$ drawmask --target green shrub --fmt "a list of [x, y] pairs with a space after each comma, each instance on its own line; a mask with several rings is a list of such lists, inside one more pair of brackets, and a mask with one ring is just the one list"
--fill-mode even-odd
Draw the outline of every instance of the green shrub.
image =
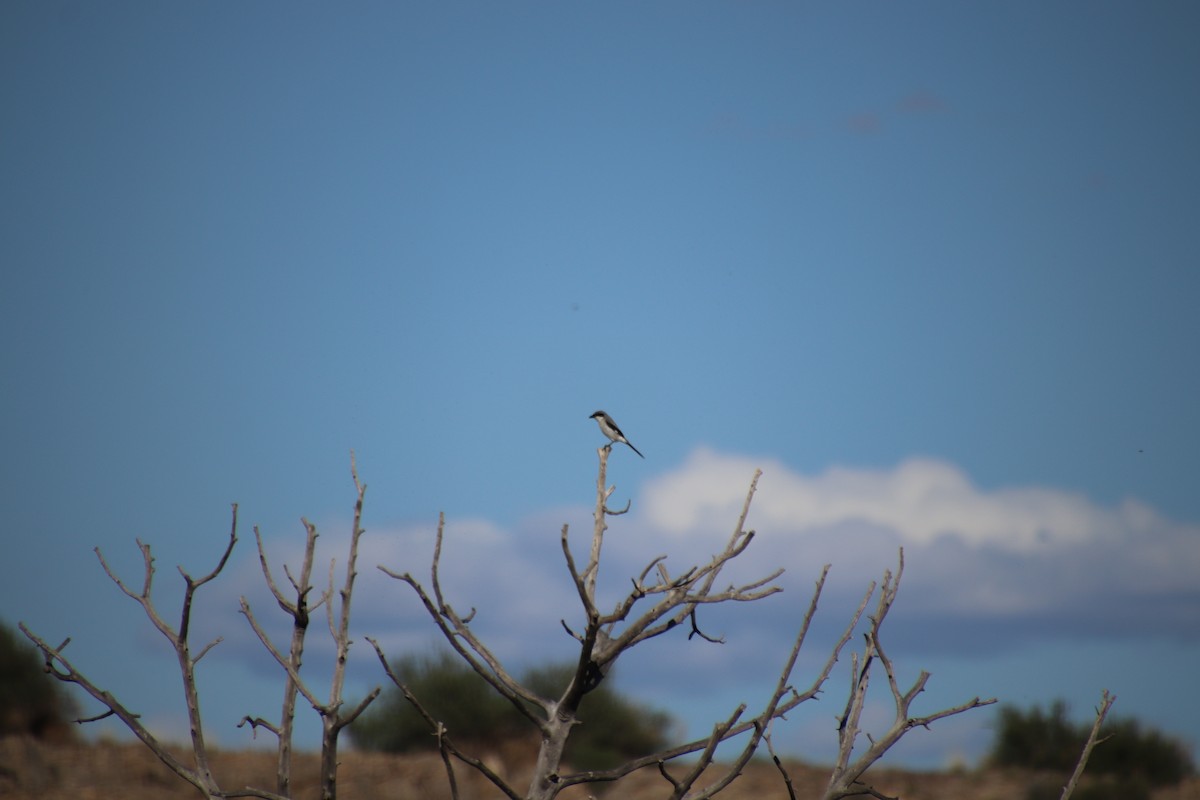
[[69, 731], [68, 721], [75, 714], [75, 706], [61, 684], [45, 672], [44, 662], [38, 650], [17, 632], [0, 622], [0, 736], [10, 734], [30, 734], [41, 738], [53, 733], [63, 734]]
[[1018, 766], [1030, 769], [1070, 770], [1075, 764], [1087, 735], [1085, 730], [1082, 739], [1078, 737], [1078, 728], [1068, 721], [1066, 705], [1061, 701], [1055, 701], [1047, 714], [1037, 705], [1027, 713], [1009, 705], [1000, 709], [1000, 721], [991, 755], [992, 762], [1000, 766]]
[[[394, 673], [406, 684], [428, 712], [444, 724], [448, 733], [457, 743], [492, 742], [529, 734], [533, 729], [528, 720], [455, 654], [445, 652], [432, 656], [402, 658], [392, 664]], [[577, 769], [604, 769], [664, 747], [671, 720], [665, 713], [640, 707], [611, 689], [611, 674], [606, 682], [585, 697], [579, 709], [580, 724], [573, 730], [567, 745], [565, 758]], [[401, 752], [436, 748], [436, 741], [429, 726], [394, 686], [384, 692], [348, 729], [354, 745], [367, 750]], [[522, 684], [544, 697], [558, 697], [571, 679], [574, 665], [564, 664], [529, 669], [521, 678]]]
[[[514, 708], [454, 653], [443, 652], [435, 656], [405, 657], [391, 663], [393, 671], [408, 687], [432, 716], [443, 723], [448, 734], [456, 740], [465, 742], [482, 738], [492, 739], [513, 736], [521, 727]], [[348, 728], [353, 744], [363, 749], [387, 752], [403, 752], [437, 747], [431, 728], [395, 686], [391, 686]]]
[[[1100, 733], [1101, 742], [1092, 750], [1087, 767], [1087, 775], [1115, 775], [1120, 781], [1090, 786], [1088, 791], [1098, 792], [1093, 800], [1109, 796], [1138, 797], [1138, 785], [1159, 786], [1176, 784], [1195, 772], [1189, 753], [1180, 743], [1153, 729], [1146, 729], [1135, 719], [1113, 719], [1103, 724]], [[1066, 703], [1056, 700], [1047, 712], [1036, 706], [1027, 713], [1012, 707], [1001, 708], [999, 725], [990, 758], [994, 765], [1058, 771], [1068, 775], [1074, 768], [1091, 728], [1091, 723], [1072, 724], [1068, 719]], [[1129, 793], [1124, 795], [1116, 788], [1117, 784]], [[1075, 798], [1084, 797], [1082, 786]]]

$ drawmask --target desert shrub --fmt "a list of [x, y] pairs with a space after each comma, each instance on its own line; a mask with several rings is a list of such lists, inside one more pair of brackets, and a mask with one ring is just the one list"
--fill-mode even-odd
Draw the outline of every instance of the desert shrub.
[[[434, 656], [406, 657], [392, 663], [393, 670], [457, 743], [490, 742], [526, 734], [533, 729], [528, 721], [455, 654], [443, 652]], [[611, 689], [610, 679], [585, 697], [578, 712], [581, 723], [572, 733], [566, 749], [566, 758], [578, 769], [604, 769], [665, 746], [671, 720], [665, 713], [643, 708]], [[353, 743], [362, 749], [393, 752], [433, 749], [437, 745], [428, 724], [394, 686], [383, 693], [348, 729]], [[556, 697], [562, 692], [574, 671], [574, 665], [568, 664], [531, 668], [522, 677], [522, 684], [544, 697]]]
[[1141, 777], [1154, 786], [1177, 784], [1194, 773], [1194, 765], [1189, 754], [1181, 743], [1152, 728], [1145, 728], [1134, 718], [1119, 718], [1101, 728], [1101, 735], [1111, 737], [1093, 751], [1089, 764], [1089, 770], [1095, 765], [1097, 774], [1132, 775]]
[[43, 737], [53, 731], [61, 733], [69, 730], [68, 722], [75, 712], [74, 703], [59, 682], [45, 672], [43, 660], [36, 648], [10, 627], [0, 623], [0, 735], [23, 733]]
[[1005, 706], [1000, 709], [1000, 719], [990, 758], [997, 766], [1016, 766], [1032, 769], [1070, 770], [1078, 758], [1087, 734], [1086, 729], [1081, 738], [1078, 734], [1080, 729], [1068, 721], [1066, 704], [1060, 700], [1054, 702], [1046, 713], [1037, 705], [1027, 712], [1012, 706]]
[[[1087, 791], [1100, 792], [1092, 800], [1101, 800], [1107, 796], [1138, 797], [1137, 785], [1159, 786], [1175, 784], [1194, 773], [1194, 766], [1186, 749], [1178, 742], [1153, 729], [1143, 727], [1137, 720], [1117, 718], [1105, 723], [1100, 732], [1103, 741], [1092, 751], [1087, 767], [1087, 774], [1117, 776], [1121, 781], [1093, 784]], [[1068, 774], [1074, 767], [1091, 728], [1091, 723], [1070, 723], [1065, 702], [1055, 701], [1047, 712], [1036, 706], [1027, 712], [1011, 707], [1001, 708], [999, 725], [989, 760], [995, 765], [1059, 771]], [[1116, 787], [1118, 783], [1130, 793], [1121, 794]], [[1076, 797], [1085, 797], [1082, 786]]]

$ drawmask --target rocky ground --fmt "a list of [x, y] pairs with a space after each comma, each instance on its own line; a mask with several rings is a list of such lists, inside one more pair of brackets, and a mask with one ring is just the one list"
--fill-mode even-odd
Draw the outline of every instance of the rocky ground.
[[[197, 790], [173, 774], [140, 743], [47, 743], [25, 737], [0, 738], [0, 797], [16, 800], [181, 800], [199, 797]], [[338, 778], [338, 797], [351, 800], [380, 798], [386, 800], [450, 800], [444, 767], [437, 756], [361, 753], [347, 749], [342, 755]], [[988, 770], [934, 773], [881, 770], [872, 775], [873, 786], [886, 795], [914, 800], [1023, 800], [1034, 781], [1061, 780], [1058, 776], [1039, 776], [1024, 772]], [[260, 751], [218, 751], [212, 755], [212, 768], [223, 788], [229, 790], [250, 785], [271, 790], [275, 784], [274, 754]], [[788, 793], [778, 770], [770, 762], [753, 763], [721, 798], [725, 800], [787, 800]], [[654, 770], [643, 770], [614, 785], [592, 786], [589, 793], [600, 799], [657, 800], [670, 795], [668, 783]], [[299, 800], [317, 799], [318, 756], [309, 753], [298, 755], [293, 771], [294, 796]], [[828, 777], [828, 770], [792, 763], [787, 766], [797, 798], [818, 797]], [[456, 770], [461, 800], [488, 800], [504, 796], [461, 765]], [[1155, 793], [1154, 800], [1200, 800], [1200, 777], [1183, 785]], [[590, 790], [580, 787], [559, 795], [566, 800], [585, 800]], [[523, 790], [527, 777], [517, 770], [507, 776]], [[181, 748], [176, 755], [190, 764], [190, 754]], [[503, 771], [502, 759], [494, 765]]]

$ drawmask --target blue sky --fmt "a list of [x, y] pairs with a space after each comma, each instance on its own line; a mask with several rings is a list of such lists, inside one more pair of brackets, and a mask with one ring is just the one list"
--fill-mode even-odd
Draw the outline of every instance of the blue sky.
[[[373, 567], [423, 572], [437, 512], [448, 517], [448, 586], [495, 611], [478, 621], [512, 662], [565, 655], [559, 619], [572, 598], [557, 546], [560, 525], [586, 533], [600, 436], [588, 414], [606, 408], [648, 458], [617, 450], [609, 474], [634, 511], [613, 523], [609, 591], [661, 551], [677, 565], [704, 558], [733, 521], [754, 468], [765, 470], [750, 523], [760, 531], [745, 574], [786, 567], [785, 595], [712, 617], [732, 646], [656, 640], [618, 667], [622, 689], [674, 712], [696, 733], [761, 692], [823, 562], [835, 564], [818, 632], [829, 637], [903, 544], [908, 562], [890, 650], [908, 672], [932, 671], [925, 712], [981, 694], [1022, 705], [1065, 697], [1082, 720], [1106, 687], [1118, 695], [1116, 710], [1200, 743], [1200, 701], [1187, 682], [1200, 658], [1200, 371], [1196, 367], [1200, 188], [1197, 9], [1192, 3], [959, 3], [257, 4], [250, 6], [6, 2], [0, 10], [0, 369], [4, 379], [0, 502], [7, 531], [0, 567], [0, 617], [73, 642], [69, 654], [166, 733], [183, 729], [172, 655], [95, 563], [96, 545], [131, 580], [141, 578], [135, 536], [153, 544], [163, 613], [175, 616], [181, 589], [174, 565], [205, 573], [226, 542], [230, 502], [241, 503], [242, 538], [226, 576], [203, 600], [203, 634], [226, 638], [201, 664], [210, 733], [225, 746], [245, 745], [240, 716], [273, 713], [276, 676], [235, 607], [245, 593], [268, 615], [249, 533], [258, 524], [278, 559], [296, 558], [303, 514], [322, 526], [322, 557], [340, 558], [353, 498], [348, 451], [369, 487], [352, 691], [383, 679], [361, 635], [376, 635], [398, 654], [436, 641], [412, 596]], [[984, 710], [913, 734], [894, 760], [925, 766], [980, 755], [995, 716]], [[776, 738], [793, 752], [822, 759], [832, 743], [841, 683]]]

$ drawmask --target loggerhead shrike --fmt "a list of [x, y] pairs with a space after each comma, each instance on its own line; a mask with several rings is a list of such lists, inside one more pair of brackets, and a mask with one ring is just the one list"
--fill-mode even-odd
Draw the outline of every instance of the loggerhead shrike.
[[613, 442], [619, 442], [627, 444], [634, 452], [644, 459], [644, 456], [628, 440], [610, 416], [602, 410], [598, 410], [589, 417], [596, 420], [602, 433]]

